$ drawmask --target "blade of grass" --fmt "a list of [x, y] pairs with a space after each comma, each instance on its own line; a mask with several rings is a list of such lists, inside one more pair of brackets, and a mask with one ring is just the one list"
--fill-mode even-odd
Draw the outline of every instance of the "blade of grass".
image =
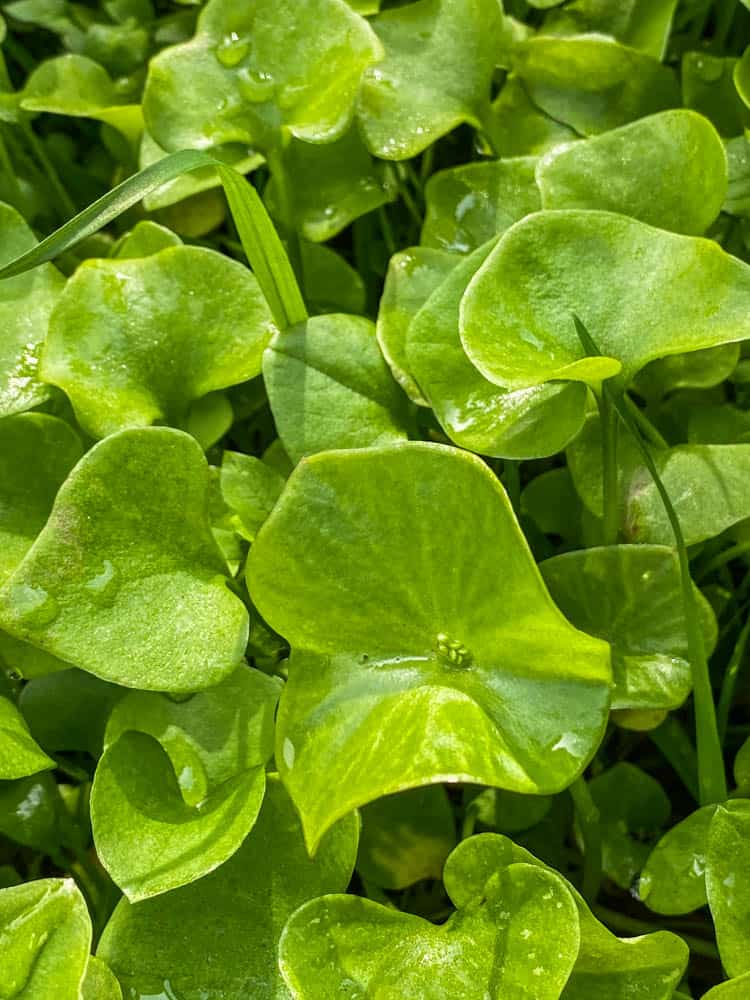
[[[707, 659], [694, 587], [690, 573], [689, 561], [681, 527], [668, 493], [665, 488], [655, 463], [634, 419], [621, 397], [604, 382], [601, 392], [608, 394], [611, 402], [636, 443], [661, 499], [675, 538], [680, 570], [682, 603], [686, 624], [689, 657], [692, 669], [696, 722], [696, 741], [698, 757], [698, 775], [699, 799], [701, 806], [723, 801], [727, 798], [726, 776]], [[577, 333], [585, 350], [592, 356], [599, 356], [600, 352], [585, 326], [577, 316], [573, 316]]]
[[602, 846], [600, 816], [599, 810], [595, 804], [584, 777], [580, 777], [570, 786], [569, 791], [573, 800], [584, 848], [584, 865], [582, 885], [582, 894], [589, 903], [593, 905], [599, 892], [602, 878]]

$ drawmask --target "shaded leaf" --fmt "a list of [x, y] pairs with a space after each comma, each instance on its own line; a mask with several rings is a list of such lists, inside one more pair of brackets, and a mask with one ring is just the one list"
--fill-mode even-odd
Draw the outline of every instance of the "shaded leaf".
[[0, 696], [0, 776], [2, 780], [16, 779], [55, 767], [54, 761], [44, 753], [32, 737], [27, 724], [20, 712], [8, 698]]
[[639, 897], [654, 912], [669, 915], [689, 913], [705, 905], [707, 900], [705, 878], [709, 840], [709, 831], [717, 806], [709, 805], [698, 809], [668, 831], [661, 839], [653, 850], [641, 875], [639, 886]]

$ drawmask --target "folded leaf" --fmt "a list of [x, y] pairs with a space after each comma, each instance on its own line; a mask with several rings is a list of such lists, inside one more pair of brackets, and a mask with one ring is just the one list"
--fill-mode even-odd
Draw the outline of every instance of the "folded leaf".
[[619, 41], [659, 60], [663, 58], [665, 53], [677, 0], [574, 0], [561, 10], [552, 12], [545, 22], [545, 30], [556, 35], [594, 33], [612, 36]]

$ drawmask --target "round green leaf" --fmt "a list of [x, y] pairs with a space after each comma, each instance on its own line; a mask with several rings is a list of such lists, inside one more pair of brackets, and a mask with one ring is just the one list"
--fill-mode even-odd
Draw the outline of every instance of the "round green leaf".
[[89, 956], [85, 979], [82, 986], [81, 1000], [123, 1000], [119, 983], [106, 964], [100, 959], [94, 956]]
[[531, 865], [514, 864], [489, 881], [482, 896], [458, 911], [444, 926], [437, 927], [422, 919], [354, 896], [330, 896], [307, 903], [288, 922], [280, 943], [280, 968], [295, 1000], [328, 1000], [332, 996], [376, 997], [380, 1000], [399, 1000], [405, 996], [431, 1000], [460, 996], [469, 1000], [508, 1000], [530, 996], [538, 1000], [557, 1000], [574, 964], [579, 944], [578, 921], [574, 902], [561, 877]]
[[298, 818], [280, 783], [271, 778], [258, 821], [238, 851], [219, 869], [194, 883], [157, 897], [134, 904], [121, 900], [103, 934], [97, 953], [115, 972], [126, 996], [162, 995], [167, 982], [175, 996], [251, 997], [256, 1000], [292, 1000], [277, 970], [277, 943], [287, 918], [304, 902], [327, 893], [344, 891], [352, 874], [357, 844], [357, 823], [354, 815], [339, 823], [324, 839], [314, 860], [305, 851]]
[[578, 776], [599, 742], [608, 707], [610, 675], [608, 646], [573, 629], [556, 609], [546, 591], [501, 485], [480, 460], [443, 446], [416, 443], [361, 451], [326, 453], [301, 462], [253, 546], [248, 563], [249, 591], [262, 616], [296, 648], [280, 712], [276, 759], [301, 815], [308, 843], [314, 848], [324, 830], [348, 811], [382, 795], [443, 780], [464, 781], [534, 793], [559, 791]]
[[735, 979], [724, 982], [715, 987], [704, 994], [702, 1000], [747, 1000], [748, 995], [750, 995], [750, 973]]
[[64, 812], [58, 787], [53, 777], [47, 773], [40, 773], [13, 781], [0, 781], [0, 834], [19, 844], [43, 853], [57, 853], [62, 836], [61, 823]]
[[705, 878], [709, 837], [709, 831], [717, 806], [709, 805], [698, 809], [667, 832], [652, 851], [640, 878], [639, 896], [651, 910], [660, 914], [673, 915], [688, 913], [705, 905], [707, 900]]
[[172, 247], [182, 245], [182, 241], [179, 236], [164, 226], [150, 220], [142, 220], [135, 225], [131, 231], [118, 241], [111, 256], [118, 259], [143, 258]]
[[180, 424], [186, 421], [190, 404], [208, 393], [250, 379], [260, 373], [262, 353], [274, 331], [271, 315], [254, 276], [242, 265], [204, 248], [177, 246], [144, 258], [121, 260], [91, 260], [80, 267], [67, 286], [52, 317], [42, 367], [45, 379], [61, 387], [69, 396], [82, 426], [96, 438], [129, 427], [161, 422]]
[[[747, 335], [746, 313], [750, 305], [750, 267], [723, 252], [713, 241], [668, 233], [623, 216], [597, 211], [563, 210], [533, 214], [509, 229], [471, 283], [462, 302], [461, 336], [470, 359], [488, 379], [508, 388], [525, 388], [558, 378], [595, 382], [621, 371], [622, 382], [629, 382], [637, 371], [656, 358], [741, 340]], [[585, 357], [571, 316], [579, 315], [606, 357]]]
[[645, 116], [681, 104], [674, 71], [653, 58], [601, 35], [582, 35], [567, 37], [538, 34], [516, 46], [512, 52], [512, 69], [522, 81], [533, 103], [557, 121], [566, 124], [582, 135], [600, 134]]
[[750, 860], [750, 800], [735, 800], [719, 806], [711, 822], [708, 841], [708, 853], [706, 869], [706, 889], [723, 966], [730, 978], [750, 974], [750, 888], [747, 877]]
[[359, 314], [365, 312], [366, 304], [366, 289], [361, 275], [343, 256], [326, 245], [303, 242], [301, 246], [302, 280], [305, 301], [307, 302], [310, 314], [337, 313]]
[[544, 113], [531, 101], [521, 80], [511, 73], [491, 107], [490, 114], [485, 123], [486, 134], [494, 149], [501, 157], [514, 157], [537, 156], [561, 143], [576, 139], [577, 135], [572, 129]]
[[0, 779], [4, 780], [15, 779], [54, 767], [55, 763], [35, 742], [23, 717], [16, 707], [8, 698], [0, 696]]
[[114, 707], [105, 735], [105, 751], [96, 769], [91, 798], [92, 829], [99, 859], [132, 903], [195, 881], [225, 862], [239, 848], [258, 816], [265, 790], [265, 766], [273, 752], [273, 722], [281, 682], [243, 666], [219, 685], [179, 703], [157, 693], [132, 692]]
[[735, 86], [734, 75], [737, 59], [718, 56], [704, 51], [684, 52], [681, 67], [681, 80], [684, 105], [697, 111], [709, 118], [722, 136], [733, 137], [741, 134], [748, 119], [748, 114]]
[[85, 901], [72, 879], [43, 879], [0, 890], [0, 994], [13, 1000], [79, 1000], [88, 961], [92, 935], [91, 923]]
[[722, 207], [727, 192], [727, 157], [719, 135], [707, 119], [688, 110], [670, 110], [648, 117], [587, 140], [557, 147], [545, 155], [538, 164], [536, 175], [544, 209], [599, 209], [627, 215], [657, 227], [691, 235], [701, 235], [714, 222]]
[[259, 529], [271, 512], [281, 493], [284, 485], [284, 477], [274, 469], [256, 457], [226, 450], [223, 455], [220, 477], [220, 488], [223, 499], [229, 509], [229, 524], [246, 540], [253, 541]]
[[382, 352], [395, 378], [412, 401], [421, 405], [429, 405], [422, 394], [409, 368], [406, 351], [407, 335], [410, 323], [433, 292], [461, 259], [458, 255], [430, 248], [415, 247], [399, 252], [391, 257], [377, 319], [377, 338]]
[[535, 181], [536, 157], [516, 157], [507, 159], [468, 164], [442, 171], [432, 176], [425, 188], [426, 212], [421, 238], [423, 245], [454, 252], [465, 253], [475, 250], [525, 216], [541, 208], [540, 194]]
[[373, 19], [373, 27], [385, 49], [385, 59], [365, 72], [358, 107], [359, 121], [366, 144], [375, 155], [385, 159], [400, 160], [415, 156], [464, 121], [480, 129], [489, 109], [490, 88], [497, 60], [502, 28], [501, 8], [495, 0], [419, 0], [409, 6], [388, 11]]
[[[0, 325], [4, 333], [0, 345], [0, 417], [22, 412], [43, 403], [49, 396], [49, 389], [42, 381], [38, 372], [39, 358], [46, 334], [50, 314], [64, 286], [64, 280], [53, 264], [44, 265], [0, 283]], [[2, 247], [0, 254], [0, 264], [5, 264], [33, 248], [37, 242], [32, 232], [15, 209], [0, 202], [0, 231]]]
[[467, 286], [494, 246], [490, 243], [476, 251], [454, 268], [427, 300], [409, 326], [406, 343], [407, 363], [445, 431], [457, 445], [482, 454], [515, 459], [546, 457], [562, 450], [581, 430], [586, 393], [585, 385], [573, 383], [555, 383], [509, 393], [485, 379], [470, 362], [465, 353], [459, 335], [460, 304]]
[[330, 142], [342, 135], [350, 122], [363, 70], [382, 56], [382, 48], [367, 22], [340, 0], [307, 0], [302, 9], [295, 0], [256, 0], [250, 5], [239, 5], [233, 0], [210, 0], [199, 17], [196, 34], [190, 41], [166, 49], [150, 61], [143, 108], [148, 130], [160, 145], [169, 151], [190, 147], [205, 148], [225, 143], [244, 143], [265, 151], [278, 145], [283, 131], [307, 142]]
[[0, 591], [0, 628], [104, 679], [149, 690], [192, 691], [214, 685], [236, 667], [244, 654], [248, 624], [244, 604], [227, 589], [222, 557], [212, 537], [207, 515], [208, 467], [198, 444], [183, 432], [164, 428], [149, 428], [121, 432], [102, 441], [84, 456], [59, 491], [50, 518], [31, 550]]
[[[580, 629], [605, 640], [611, 644], [614, 681], [612, 709], [675, 709], [685, 701], [693, 687], [677, 554], [674, 549], [652, 545], [619, 545], [567, 553], [542, 562], [540, 570], [553, 598], [567, 618]], [[706, 599], [696, 590], [707, 651], [711, 652], [716, 642], [717, 630], [715, 617]]]
[[651, 362], [637, 374], [635, 384], [637, 391], [645, 400], [660, 400], [669, 393], [680, 388], [708, 388], [718, 385], [731, 375], [737, 366], [740, 354], [740, 344], [724, 344], [719, 346], [661, 358]]
[[278, 333], [264, 355], [263, 374], [275, 423], [287, 453], [293, 461], [317, 452], [338, 448], [363, 448], [405, 439], [405, 400], [380, 353], [374, 325], [363, 317], [333, 314], [317, 317]]
[[613, 36], [617, 40], [659, 60], [663, 58], [666, 50], [677, 0], [574, 0], [561, 10], [552, 12], [545, 22], [545, 30], [555, 34], [597, 34]]

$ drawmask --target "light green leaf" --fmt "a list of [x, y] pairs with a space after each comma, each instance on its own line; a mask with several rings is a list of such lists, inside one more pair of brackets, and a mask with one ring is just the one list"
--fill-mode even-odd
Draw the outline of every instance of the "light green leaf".
[[452, 448], [418, 443], [358, 451], [321, 454], [299, 464], [251, 551], [248, 564], [248, 589], [264, 619], [296, 648], [279, 715], [276, 762], [302, 816], [307, 841], [313, 849], [324, 831], [349, 810], [386, 794], [441, 781], [466, 781], [531, 793], [560, 791], [580, 773], [599, 741], [608, 706], [610, 675], [608, 646], [571, 628], [550, 600], [500, 484], [481, 461]]
[[88, 961], [92, 931], [86, 903], [72, 879], [43, 879], [0, 890], [0, 952], [3, 958], [0, 968], [0, 993], [11, 1000], [79, 1000]]
[[702, 235], [720, 213], [727, 191], [727, 158], [719, 135], [707, 119], [688, 110], [673, 110], [659, 113], [585, 141], [557, 147], [545, 155], [538, 164], [536, 175], [545, 209], [600, 209], [630, 216], [657, 227], [691, 235]]
[[574, 902], [561, 877], [531, 865], [519, 864], [508, 867], [489, 882], [482, 896], [456, 912], [444, 926], [435, 926], [420, 917], [401, 913], [365, 899], [349, 896], [327, 896], [304, 905], [288, 922], [280, 943], [280, 969], [296, 1000], [329, 1000], [332, 996], [376, 997], [380, 1000], [401, 1000], [404, 996], [433, 1000], [459, 996], [468, 1000], [513, 1000], [533, 996], [535, 1000], [557, 1000], [573, 966], [579, 945], [578, 921]]
[[612, 36], [622, 43], [660, 60], [664, 57], [666, 50], [677, 0], [575, 0], [563, 9], [552, 13], [545, 21], [544, 31], [556, 34], [598, 34]]
[[67, 116], [95, 119], [110, 125], [120, 132], [134, 145], [139, 141], [143, 126], [142, 110], [138, 104], [127, 104], [122, 101], [111, 78], [102, 66], [85, 56], [76, 54], [67, 54], [41, 62], [28, 78], [20, 95], [20, 106], [26, 111], [38, 113], [43, 112]]
[[207, 516], [208, 467], [196, 441], [181, 432], [165, 428], [148, 428], [115, 434], [95, 446], [74, 469], [59, 492], [49, 520], [30, 552], [0, 591], [0, 626], [10, 633], [107, 680], [149, 690], [192, 691], [216, 684], [239, 664], [247, 637], [247, 616], [243, 603], [226, 589], [223, 559], [213, 540]]
[[216, 391], [201, 397], [191, 404], [184, 422], [184, 429], [196, 439], [204, 450], [208, 450], [228, 433], [234, 422], [234, 414], [230, 400], [224, 392]]
[[[509, 229], [473, 280], [462, 302], [461, 336], [468, 356], [488, 379], [508, 388], [525, 388], [554, 379], [575, 379], [592, 383], [620, 372], [623, 384], [652, 359], [740, 340], [747, 336], [746, 314], [750, 303], [750, 267], [725, 253], [712, 241], [668, 233], [623, 216], [605, 212], [566, 210], [533, 214]], [[580, 315], [605, 357], [585, 357], [571, 315]]]
[[502, 31], [501, 7], [496, 0], [419, 0], [409, 6], [384, 12], [373, 20], [372, 25], [385, 49], [385, 59], [365, 72], [358, 107], [359, 121], [366, 144], [375, 155], [385, 159], [400, 160], [415, 156], [448, 132], [465, 122], [479, 129], [489, 110], [490, 88], [498, 56]]
[[256, 457], [225, 450], [223, 455], [220, 478], [221, 494], [230, 511], [230, 523], [235, 531], [248, 541], [254, 541], [257, 532], [271, 512], [281, 493], [284, 485], [284, 477], [274, 469]]
[[718, 385], [731, 375], [735, 369], [740, 355], [740, 344], [724, 344], [718, 346], [665, 357], [651, 362], [637, 374], [635, 382], [637, 392], [647, 400], [660, 400], [669, 393], [680, 388], [708, 388]]
[[647, 55], [600, 35], [582, 35], [566, 37], [538, 34], [512, 49], [512, 69], [523, 82], [532, 102], [554, 119], [585, 135], [599, 134], [645, 116], [681, 104], [674, 71]]
[[330, 449], [370, 447], [405, 439], [405, 401], [380, 353], [373, 324], [365, 318], [340, 314], [317, 317], [277, 334], [263, 357], [263, 374], [276, 426], [287, 453], [294, 462], [305, 456]]
[[745, 125], [748, 121], [748, 114], [735, 86], [734, 75], [737, 59], [718, 56], [704, 51], [685, 52], [682, 58], [681, 73], [683, 104], [687, 107], [699, 112], [711, 120], [721, 135], [727, 137], [734, 137], [742, 134]]
[[750, 863], [750, 800], [735, 800], [719, 806], [712, 820], [709, 833], [706, 872], [706, 886], [709, 905], [716, 930], [717, 940], [723, 966], [730, 978], [750, 974], [750, 887], [747, 880], [748, 867]]
[[492, 104], [489, 116], [485, 123], [486, 135], [496, 153], [503, 157], [519, 157], [540, 155], [559, 144], [576, 139], [577, 135], [571, 128], [547, 115], [532, 103], [520, 79], [515, 74], [510, 74], [498, 96]]
[[52, 317], [42, 365], [43, 377], [68, 393], [82, 427], [97, 438], [125, 428], [161, 421], [180, 424], [186, 421], [190, 403], [212, 391], [250, 379], [260, 373], [262, 353], [274, 330], [271, 315], [255, 278], [244, 266], [208, 249], [177, 246], [144, 258], [125, 260], [92, 260], [82, 265], [68, 283]]
[[715, 987], [704, 994], [702, 1000], [747, 1000], [750, 989], [750, 972], [748, 974], [732, 980], [724, 982]]
[[133, 692], [117, 703], [110, 717], [105, 736], [105, 750], [95, 773], [91, 802], [92, 825], [98, 856], [114, 880], [132, 903], [174, 889], [200, 878], [224, 863], [241, 845], [258, 816], [265, 790], [265, 766], [273, 752], [273, 721], [281, 682], [243, 666], [220, 684], [179, 703], [157, 693]]
[[[49, 396], [49, 390], [38, 375], [39, 357], [46, 334], [49, 316], [64, 286], [64, 280], [55, 267], [49, 264], [0, 283], [0, 325], [3, 331], [3, 337], [0, 343], [0, 417], [24, 411], [43, 403]], [[2, 247], [0, 251], [0, 263], [5, 264], [34, 247], [37, 242], [32, 232], [15, 209], [0, 202], [0, 232]]]
[[395, 378], [412, 401], [421, 405], [428, 405], [410, 371], [406, 353], [407, 335], [410, 323], [435, 289], [461, 260], [458, 255], [431, 248], [416, 247], [399, 252], [391, 257], [377, 319], [377, 337], [382, 352]]
[[91, 956], [88, 962], [86, 973], [82, 986], [81, 1000], [123, 1000], [119, 983], [108, 967], [101, 959]]
[[654, 848], [642, 873], [639, 885], [639, 897], [652, 911], [662, 914], [671, 915], [689, 913], [705, 905], [707, 900], [705, 878], [709, 840], [709, 831], [717, 806], [709, 805], [698, 809], [668, 831]]
[[459, 333], [459, 308], [467, 286], [494, 246], [491, 242], [476, 251], [454, 268], [431, 295], [408, 327], [406, 350], [407, 363], [445, 431], [457, 445], [479, 453], [513, 459], [545, 457], [563, 449], [582, 428], [586, 391], [582, 384], [566, 383], [549, 384], [509, 393], [485, 379], [471, 363], [464, 352]]
[[150, 220], [142, 220], [135, 225], [132, 230], [118, 241], [111, 256], [118, 259], [142, 258], [147, 257], [169, 248], [182, 245], [182, 241], [178, 235], [164, 226]]
[[528, 214], [541, 208], [540, 194], [535, 182], [534, 172], [537, 160], [532, 157], [518, 157], [508, 159], [467, 164], [439, 172], [431, 177], [425, 189], [426, 213], [421, 239], [423, 245], [454, 252], [467, 253], [476, 249]]
[[[580, 926], [580, 950], [570, 978], [561, 995], [561, 1000], [636, 1000], [671, 1000], [673, 992], [681, 980], [688, 960], [688, 949], [682, 940], [674, 934], [662, 931], [630, 939], [622, 939], [615, 936], [594, 917], [580, 894], [566, 882], [577, 907]], [[459, 907], [482, 894], [497, 872], [518, 865], [535, 865], [549, 871], [543, 863], [505, 837], [493, 834], [481, 834], [463, 841], [447, 860], [444, 876], [446, 889], [453, 902]]]
[[[567, 618], [580, 629], [605, 640], [611, 644], [614, 681], [612, 709], [675, 709], [683, 703], [693, 687], [677, 555], [675, 549], [654, 545], [619, 545], [567, 553], [540, 563], [540, 570], [553, 598]], [[708, 602], [696, 591], [707, 652], [711, 652], [716, 643], [717, 629], [715, 617]]]
[[366, 292], [364, 282], [359, 272], [340, 254], [327, 245], [303, 242], [301, 246], [302, 270], [302, 282], [306, 300], [311, 314], [322, 313], [349, 313], [358, 315], [366, 311]]
[[188, 42], [165, 49], [150, 62], [143, 107], [149, 133], [167, 151], [191, 147], [204, 149], [227, 143], [244, 143], [263, 151], [277, 147], [284, 133], [308, 142], [330, 142], [340, 137], [349, 125], [363, 70], [382, 56], [382, 48], [367, 22], [340, 0], [307, 0], [302, 11], [295, 0], [257, 0], [251, 5], [239, 5], [233, 0], [210, 0], [199, 17], [196, 35]]
[[444, 788], [438, 785], [408, 790], [397, 795], [387, 796], [364, 806], [361, 812], [362, 826], [357, 863], [357, 870], [366, 880], [384, 888], [396, 890], [405, 888], [423, 879], [441, 879], [444, 862], [456, 843], [455, 823], [451, 804]]
[[43, 752], [32, 737], [25, 720], [16, 707], [8, 698], [0, 696], [0, 779], [4, 780], [15, 779], [54, 767], [56, 763]]
[[344, 891], [352, 874], [357, 846], [357, 822], [353, 815], [340, 823], [325, 837], [315, 858], [311, 860], [305, 849], [297, 815], [279, 782], [271, 778], [258, 821], [240, 849], [216, 871], [190, 885], [137, 904], [120, 901], [102, 936], [97, 955], [108, 963], [121, 982], [125, 995], [145, 996], [163, 993], [166, 981], [176, 996], [251, 997], [255, 1000], [292, 1000], [278, 973], [276, 947], [285, 922], [300, 904], [326, 893]]
[[[382, 166], [375, 163], [364, 145], [356, 128], [351, 128], [341, 139], [323, 145], [293, 140], [284, 152], [284, 169], [286, 181], [292, 192], [293, 210], [297, 226], [305, 239], [316, 243], [332, 239], [355, 219], [394, 199], [396, 192]], [[273, 176], [264, 194], [270, 213], [279, 219], [283, 215], [279, 202], [277, 180]]]
[[68, 424], [54, 417], [36, 413], [26, 413], [0, 419], [0, 583], [4, 582], [19, 564], [46, 522], [58, 490], [83, 452], [80, 439]]

